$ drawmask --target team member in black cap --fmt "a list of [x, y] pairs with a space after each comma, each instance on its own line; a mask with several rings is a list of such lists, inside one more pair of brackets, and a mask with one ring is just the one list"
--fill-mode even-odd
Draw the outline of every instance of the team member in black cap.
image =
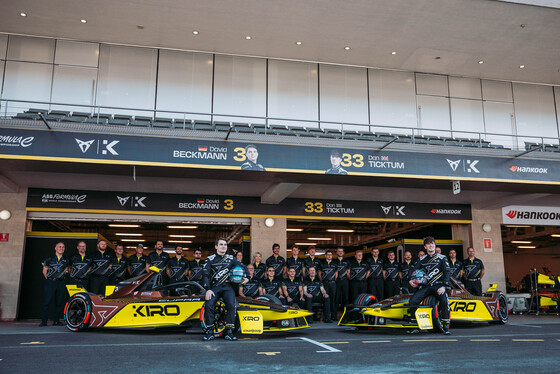
[[47, 326], [49, 306], [54, 298], [55, 304], [55, 312], [53, 320], [53, 325], [61, 325], [60, 319], [62, 316], [62, 311], [64, 298], [67, 294], [65, 287], [65, 281], [64, 277], [69, 265], [69, 260], [63, 256], [65, 249], [65, 244], [60, 242], [55, 245], [55, 255], [47, 258], [41, 263], [43, 267], [42, 272], [46, 280], [45, 283], [45, 297], [41, 317], [42, 321], [40, 326]]
[[475, 257], [475, 252], [473, 247], [469, 247], [467, 250], [468, 258], [464, 260], [463, 264], [464, 272], [465, 283], [465, 287], [472, 295], [482, 296], [482, 287], [481, 280], [485, 273], [483, 262], [479, 259]]
[[90, 275], [88, 292], [89, 291], [96, 294], [105, 295], [105, 288], [108, 283], [110, 271], [113, 259], [113, 256], [106, 252], [107, 246], [107, 242], [102, 239], [97, 242], [97, 249], [91, 257], [92, 259], [92, 267]]
[[128, 258], [128, 270], [131, 278], [136, 277], [145, 273], [146, 269], [145, 269], [147, 261], [147, 256], [143, 254], [144, 248], [143, 244], [139, 243], [136, 248], [136, 253]]
[[367, 279], [370, 273], [370, 268], [366, 261], [363, 261], [363, 250], [357, 250], [355, 254], [355, 259], [352, 261], [350, 263], [347, 275], [350, 281], [350, 303], [354, 303], [358, 296], [362, 293], [367, 293]]
[[88, 285], [88, 280], [89, 272], [91, 268], [92, 264], [92, 260], [86, 254], [86, 244], [84, 241], [80, 241], [77, 246], [78, 254], [73, 255], [70, 259], [70, 284], [74, 284], [81, 288], [87, 289]]

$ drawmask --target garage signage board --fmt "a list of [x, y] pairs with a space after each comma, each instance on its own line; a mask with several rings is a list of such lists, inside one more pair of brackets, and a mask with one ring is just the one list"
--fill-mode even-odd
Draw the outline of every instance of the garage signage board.
[[560, 226], [560, 207], [529, 206], [521, 206], [513, 205], [502, 208], [502, 214], [503, 224], [522, 224], [527, 225]]

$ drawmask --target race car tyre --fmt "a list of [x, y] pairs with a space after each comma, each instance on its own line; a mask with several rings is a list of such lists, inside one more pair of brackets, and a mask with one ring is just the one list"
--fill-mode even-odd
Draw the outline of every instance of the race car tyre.
[[432, 320], [433, 328], [432, 332], [439, 332], [437, 333], [443, 332], [441, 317], [441, 308], [437, 299], [433, 296], [429, 296], [424, 299], [420, 305], [429, 306], [433, 307], [432, 312]]
[[[224, 336], [226, 325], [226, 314], [227, 310], [225, 304], [221, 298], [216, 302], [215, 311], [214, 336], [219, 337]], [[201, 320], [202, 328], [206, 331], [206, 318], [207, 320], [206, 311], [205, 305], [202, 310], [201, 316]], [[238, 330], [240, 325], [238, 316], [236, 316], [235, 327], [231, 330], [235, 334]]]
[[64, 309], [64, 320], [67, 328], [72, 331], [83, 331], [88, 327], [92, 310], [92, 303], [90, 297], [84, 293], [79, 293], [72, 296], [68, 301]]
[[498, 297], [498, 301], [499, 309], [498, 314], [499, 320], [497, 321], [499, 324], [503, 324], [507, 323], [509, 315], [507, 299], [504, 294], [500, 293]]
[[269, 294], [264, 294], [266, 295], [261, 295], [256, 298], [256, 300], [273, 303], [277, 304], [282, 305], [282, 303], [278, 298], [274, 296]]
[[363, 293], [365, 294], [361, 294], [356, 298], [355, 305], [358, 306], [368, 306], [374, 304], [376, 301], [376, 297], [374, 296], [375, 295]]

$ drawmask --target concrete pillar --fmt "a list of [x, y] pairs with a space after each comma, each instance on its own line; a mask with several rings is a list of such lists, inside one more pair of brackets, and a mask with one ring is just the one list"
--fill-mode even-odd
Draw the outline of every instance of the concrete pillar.
[[267, 227], [264, 222], [266, 218], [258, 217], [253, 217], [251, 220], [251, 263], [254, 252], [259, 252], [262, 254], [263, 262], [270, 256], [272, 255], [272, 245], [276, 243], [280, 244], [280, 255], [285, 258], [287, 254], [286, 250], [287, 242], [287, 220], [284, 218], [274, 218], [274, 225], [271, 227]]
[[[472, 245], [475, 250], [475, 256], [483, 261], [485, 268], [485, 275], [482, 280], [483, 292], [487, 289], [488, 285], [492, 283], [497, 283], [498, 290], [505, 292], [505, 274], [504, 259], [501, 232], [502, 217], [501, 213], [501, 209], [488, 210], [478, 209], [473, 206], [472, 211], [472, 216], [473, 220], [472, 227]], [[492, 252], [484, 252], [483, 239], [491, 239], [492, 245]], [[491, 232], [484, 232], [482, 226], [485, 224], [489, 224], [491, 228]], [[467, 257], [465, 252], [465, 258]]]
[[25, 234], [27, 214], [25, 209], [27, 196], [27, 190], [17, 193], [0, 193], [0, 210], [7, 210], [11, 212], [11, 218], [7, 220], [0, 220], [0, 233], [5, 233], [9, 234], [9, 241], [0, 243], [0, 320], [13, 320], [16, 318], [24, 248]]

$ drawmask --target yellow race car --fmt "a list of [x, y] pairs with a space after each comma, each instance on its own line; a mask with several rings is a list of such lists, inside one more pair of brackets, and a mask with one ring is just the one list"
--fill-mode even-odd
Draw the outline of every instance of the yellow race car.
[[[354, 305], [347, 306], [338, 324], [340, 326], [353, 326], [359, 329], [390, 328], [431, 330], [436, 331], [442, 331], [440, 316], [440, 306], [434, 296], [427, 297], [416, 310], [415, 315], [411, 315], [409, 301], [412, 296], [411, 294], [401, 294], [379, 301], [371, 294], [361, 294], [357, 299]], [[451, 278], [452, 289], [448, 293], [451, 323], [458, 322], [494, 322], [504, 324], [508, 321], [508, 311], [507, 300], [504, 294], [499, 291], [490, 290], [482, 296], [476, 296], [469, 293], [459, 281]]]
[[[163, 285], [162, 276], [156, 267], [153, 272], [120, 282], [117, 286], [108, 286], [104, 297], [71, 285], [67, 286], [70, 297], [64, 308], [64, 322], [70, 331], [80, 331], [91, 328], [149, 329], [167, 327], [183, 327], [191, 325], [193, 321], [200, 321], [201, 327], [205, 328], [205, 289], [196, 282], [185, 282]], [[240, 329], [242, 334], [259, 334], [266, 332], [300, 329], [309, 327], [305, 318], [313, 314], [305, 310], [282, 305], [276, 297], [264, 295], [256, 299], [237, 297], [237, 308], [236, 331]], [[215, 336], [221, 336], [225, 328], [225, 318], [226, 310], [223, 302], [219, 301], [216, 305], [216, 319]]]

